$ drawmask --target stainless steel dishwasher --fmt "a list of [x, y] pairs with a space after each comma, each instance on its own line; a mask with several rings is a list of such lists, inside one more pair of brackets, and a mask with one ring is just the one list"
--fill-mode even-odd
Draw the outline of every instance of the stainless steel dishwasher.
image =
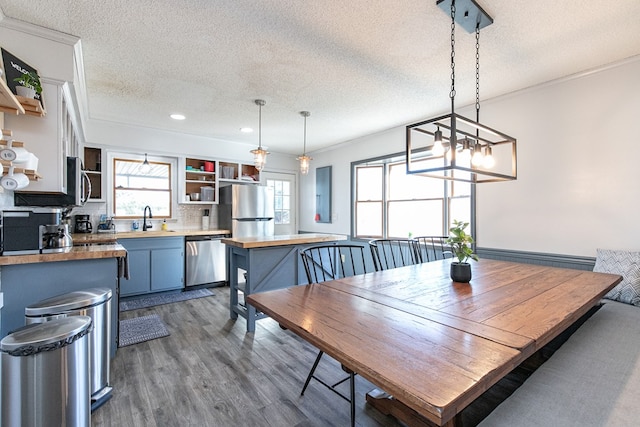
[[185, 274], [186, 278], [185, 283], [185, 289], [206, 285], [211, 286], [221, 286], [226, 284], [226, 272], [225, 245], [220, 242], [227, 235], [198, 235], [185, 237]]

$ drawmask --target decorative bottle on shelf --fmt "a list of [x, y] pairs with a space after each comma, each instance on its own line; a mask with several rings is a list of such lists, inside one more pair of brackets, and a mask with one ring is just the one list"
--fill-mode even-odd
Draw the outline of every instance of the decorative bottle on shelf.
[[208, 230], [209, 228], [209, 209], [204, 209], [203, 213], [202, 222], [202, 230]]

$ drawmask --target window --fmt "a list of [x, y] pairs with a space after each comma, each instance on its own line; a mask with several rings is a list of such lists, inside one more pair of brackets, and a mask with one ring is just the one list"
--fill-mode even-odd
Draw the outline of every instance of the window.
[[155, 162], [150, 161], [151, 169], [148, 173], [140, 172], [141, 160], [114, 158], [113, 178], [114, 188], [114, 208], [115, 216], [119, 218], [138, 218], [142, 215], [145, 206], [150, 205], [154, 218], [171, 218], [172, 211], [171, 163]]
[[267, 179], [267, 187], [274, 188], [274, 206], [275, 224], [290, 224], [290, 214], [291, 186], [289, 181], [286, 181]]
[[356, 188], [355, 216], [356, 220], [356, 236], [383, 237], [383, 193], [384, 189], [383, 185], [383, 166], [363, 166], [356, 168], [356, 181], [358, 184]]
[[407, 174], [404, 159], [396, 155], [380, 159], [352, 163], [352, 173], [355, 191], [353, 206], [354, 210], [353, 231], [354, 238], [405, 238], [409, 236], [448, 235], [448, 230], [453, 220], [469, 221], [471, 216], [471, 184]]

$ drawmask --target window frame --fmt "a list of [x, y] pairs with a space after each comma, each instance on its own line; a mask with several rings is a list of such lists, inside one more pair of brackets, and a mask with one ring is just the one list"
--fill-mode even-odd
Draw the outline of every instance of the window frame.
[[[405, 153], [401, 152], [351, 162], [351, 225], [350, 236], [352, 240], [369, 240], [375, 238], [389, 238], [389, 203], [403, 201], [407, 199], [390, 199], [389, 191], [390, 166], [406, 163]], [[383, 166], [382, 182], [383, 190], [382, 195], [383, 199], [382, 226], [382, 236], [373, 236], [357, 235], [357, 194], [358, 190], [357, 179], [357, 170], [361, 167], [374, 167], [377, 166]], [[425, 179], [437, 179], [443, 182], [443, 198], [411, 199], [416, 200], [432, 201], [430, 200], [441, 200], [443, 212], [442, 217], [443, 222], [441, 228], [444, 235], [449, 235], [448, 228], [451, 221], [450, 215], [452, 199], [469, 198], [469, 206], [470, 230], [475, 236], [476, 190], [474, 184], [470, 184], [469, 195], [454, 195], [452, 185], [460, 184], [453, 181], [436, 178], [429, 178], [425, 177]], [[392, 236], [395, 237], [408, 237], [406, 236]]]
[[[115, 216], [116, 199], [115, 176], [116, 171], [115, 164], [115, 160], [122, 160], [143, 163], [145, 156], [143, 154], [107, 151], [106, 155], [111, 169], [107, 175], [107, 194], [111, 194], [110, 200], [107, 201], [107, 209], [116, 220], [129, 220], [140, 219], [144, 216], [142, 211], [139, 215], [127, 216]], [[153, 219], [173, 219], [177, 210], [177, 202], [176, 197], [178, 186], [177, 176], [178, 166], [178, 158], [166, 156], [147, 154], [148, 163], [163, 164], [169, 164], [169, 190], [157, 190], [160, 191], [169, 191], [169, 216], [154, 214]]]
[[[274, 201], [274, 214], [279, 211], [281, 213], [280, 218], [280, 222], [277, 221], [277, 215], [274, 215], [274, 225], [291, 225], [292, 221], [291, 220], [291, 194], [293, 189], [291, 187], [291, 181], [282, 179], [266, 178], [266, 186], [270, 188], [269, 182], [271, 181], [275, 184], [273, 185]], [[284, 187], [281, 195], [278, 195], [276, 191], [276, 183], [279, 182], [284, 186], [285, 182], [289, 188], [287, 194], [284, 194]], [[276, 201], [279, 196], [282, 202], [282, 207], [279, 209], [276, 208]], [[287, 222], [282, 222], [282, 216], [285, 211], [288, 212], [288, 218], [289, 218]], [[284, 210], [284, 205], [285, 197], [289, 199], [288, 208]]]

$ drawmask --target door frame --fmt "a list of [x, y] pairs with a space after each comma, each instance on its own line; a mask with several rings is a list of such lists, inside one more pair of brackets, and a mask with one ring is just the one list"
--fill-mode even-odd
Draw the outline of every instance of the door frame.
[[291, 177], [291, 181], [292, 185], [291, 193], [295, 198], [294, 203], [290, 203], [290, 212], [294, 215], [293, 228], [293, 234], [297, 234], [299, 230], [299, 220], [298, 216], [299, 212], [299, 205], [298, 182], [298, 173], [293, 171], [277, 170], [272, 170], [266, 171], [266, 170], [261, 173], [261, 184], [266, 185], [268, 179], [282, 180], [277, 176], [269, 176], [272, 175], [286, 175]]

